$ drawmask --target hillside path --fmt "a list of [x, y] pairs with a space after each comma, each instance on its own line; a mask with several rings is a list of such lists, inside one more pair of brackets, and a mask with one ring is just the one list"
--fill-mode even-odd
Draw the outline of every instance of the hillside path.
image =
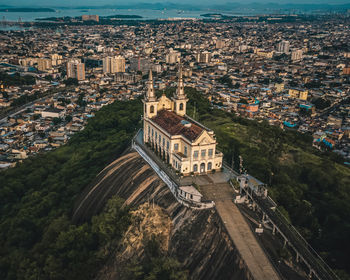
[[273, 266], [264, 252], [238, 208], [232, 201], [234, 192], [230, 185], [227, 183], [214, 183], [209, 177], [207, 178], [208, 184], [206, 185], [201, 185], [200, 190], [205, 199], [209, 199], [215, 202], [217, 211], [227, 230], [232, 240], [239, 252], [249, 269], [254, 279], [259, 280], [274, 280], [280, 279]]

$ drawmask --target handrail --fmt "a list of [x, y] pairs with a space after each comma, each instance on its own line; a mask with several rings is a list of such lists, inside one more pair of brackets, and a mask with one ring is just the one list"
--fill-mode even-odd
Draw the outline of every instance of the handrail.
[[279, 210], [272, 210], [273, 207], [276, 207], [276, 203], [268, 196], [267, 198], [261, 198], [253, 191], [250, 195], [247, 191], [248, 196], [250, 196], [260, 208], [268, 217], [272, 223], [279, 228], [279, 229], [286, 237], [291, 244], [298, 252], [301, 256], [312, 268], [316, 276], [320, 279], [340, 279], [329, 266], [325, 262], [311, 246], [302, 236], [298, 231], [287, 219]]

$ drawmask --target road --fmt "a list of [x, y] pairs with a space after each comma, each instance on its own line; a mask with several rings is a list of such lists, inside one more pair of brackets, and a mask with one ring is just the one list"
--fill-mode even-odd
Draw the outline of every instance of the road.
[[21, 106], [12, 110], [6, 114], [4, 115], [6, 116], [0, 116], [3, 119], [0, 119], [0, 123], [5, 122], [7, 122], [6, 121], [8, 117], [12, 117], [24, 111], [29, 107], [35, 104], [36, 102], [41, 101], [45, 98], [40, 98], [36, 100]]
[[232, 201], [234, 192], [228, 183], [214, 183], [207, 175], [202, 177], [207, 177], [208, 185], [200, 185], [200, 192], [204, 195], [205, 199], [209, 199], [215, 202], [217, 211], [225, 226], [232, 240], [253, 277], [258, 280], [274, 280], [280, 279], [276, 271], [261, 247], [243, 216], [237, 207]]
[[[42, 101], [51, 96], [59, 92], [60, 91], [54, 90], [53, 91], [44, 95], [44, 96], [37, 99], [31, 102], [25, 104], [19, 107], [13, 109], [9, 112], [0, 115], [0, 123], [6, 122], [8, 117], [12, 117], [24, 111], [29, 107], [33, 105], [37, 102], [38, 102]], [[70, 88], [64, 88], [68, 90]]]

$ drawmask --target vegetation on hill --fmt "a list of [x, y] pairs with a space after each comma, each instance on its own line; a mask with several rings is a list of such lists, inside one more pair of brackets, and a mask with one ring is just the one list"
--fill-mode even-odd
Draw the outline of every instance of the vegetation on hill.
[[35, 84], [36, 79], [35, 78], [35, 77], [28, 75], [21, 76], [19, 73], [16, 73], [12, 75], [10, 75], [4, 72], [0, 72], [0, 84], [4, 84], [6, 86], [16, 86], [31, 85]]
[[[98, 251], [108, 243], [108, 233], [114, 238], [120, 236], [126, 227], [127, 221], [125, 212], [109, 213], [108, 206], [106, 212], [95, 218], [92, 223], [85, 223], [81, 225], [73, 225], [70, 221], [70, 215], [76, 197], [89, 182], [112, 160], [118, 157], [128, 146], [140, 123], [141, 108], [140, 101], [117, 102], [100, 110], [83, 131], [74, 136], [68, 144], [54, 151], [28, 159], [14, 168], [0, 173], [0, 279], [89, 279], [99, 265], [101, 257]], [[113, 208], [119, 210], [120, 202], [112, 200]], [[106, 223], [114, 229], [105, 234]]]

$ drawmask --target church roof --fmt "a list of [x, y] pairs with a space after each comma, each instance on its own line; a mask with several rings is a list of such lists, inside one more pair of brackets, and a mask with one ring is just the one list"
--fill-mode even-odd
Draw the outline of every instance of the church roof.
[[157, 113], [157, 115], [151, 119], [154, 122], [161, 127], [167, 132], [171, 135], [182, 135], [189, 140], [193, 141], [199, 137], [203, 130], [203, 129], [194, 123], [176, 114], [175, 112], [167, 110], [162, 110]]

